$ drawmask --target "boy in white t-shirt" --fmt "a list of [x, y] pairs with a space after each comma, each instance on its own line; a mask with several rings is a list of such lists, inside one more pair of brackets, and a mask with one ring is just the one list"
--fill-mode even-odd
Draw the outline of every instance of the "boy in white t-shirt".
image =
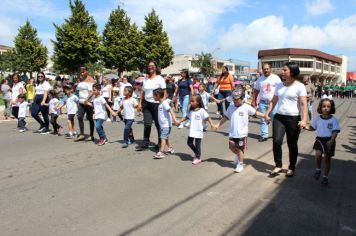
[[19, 107], [18, 118], [18, 129], [20, 133], [27, 131], [25, 117], [26, 119], [26, 114], [27, 110], [28, 102], [24, 101], [26, 100], [26, 95], [24, 94], [19, 94], [17, 97], [17, 102], [19, 103], [15, 104]]
[[[102, 95], [101, 97], [101, 85], [99, 84], [94, 84], [93, 87], [92, 97], [91, 95], [86, 101], [86, 105], [87, 104], [94, 107], [94, 116], [96, 127], [97, 132], [99, 136], [99, 140], [97, 143], [98, 147], [103, 145], [108, 142], [103, 126], [104, 121], [105, 123], [107, 113], [105, 109], [109, 110], [112, 116], [116, 116], [116, 114], [111, 108], [106, 101]], [[92, 99], [92, 101], [93, 102], [88, 101]], [[93, 100], [92, 98], [94, 96]]]
[[[113, 110], [117, 115], [120, 119], [122, 122], [123, 118], [122, 115], [120, 114], [122, 113], [117, 111], [120, 109], [120, 106], [122, 98], [119, 93], [119, 90], [115, 90], [113, 93], [113, 106], [112, 108]], [[117, 117], [113, 117], [112, 121], [115, 122], [120, 122], [117, 119]]]
[[[160, 101], [160, 105], [158, 107], [158, 120], [160, 127], [160, 139], [161, 137], [160, 149], [154, 156], [154, 158], [159, 159], [161, 159], [165, 157], [164, 153], [169, 153], [173, 154], [174, 150], [170, 141], [169, 140], [169, 136], [171, 131], [172, 125], [172, 119], [176, 124], [177, 122], [176, 118], [169, 104], [169, 101], [164, 99], [164, 90], [160, 88], [153, 90], [153, 94], [155, 101]], [[168, 149], [166, 152], [166, 147], [168, 147]]]
[[60, 136], [62, 134], [62, 130], [63, 130], [62, 126], [58, 124], [57, 120], [60, 114], [60, 109], [57, 108], [61, 105], [60, 104], [58, 97], [59, 93], [54, 90], [51, 90], [49, 93], [50, 100], [48, 104], [49, 108], [49, 113], [51, 120], [52, 121], [50, 121], [53, 127], [53, 131], [51, 134]]
[[74, 118], [77, 113], [78, 109], [78, 105], [79, 99], [74, 93], [74, 90], [72, 86], [68, 85], [64, 88], [66, 95], [61, 102], [61, 106], [57, 106], [59, 111], [65, 104], [67, 109], [67, 113], [68, 121], [67, 119], [68, 128], [68, 132], [66, 135], [67, 138], [74, 138], [76, 134], [75, 129], [74, 122]]
[[132, 127], [135, 117], [135, 110], [138, 106], [138, 103], [136, 99], [132, 97], [133, 95], [133, 88], [130, 86], [126, 86], [123, 91], [124, 97], [120, 104], [120, 106], [117, 112], [115, 113], [117, 114], [121, 113], [122, 110], [123, 112], [123, 118], [125, 125], [123, 139], [123, 143], [122, 148], [127, 148], [129, 144], [133, 144], [135, 141], [133, 133]]
[[262, 117], [265, 115], [258, 111], [248, 104], [244, 102], [245, 91], [243, 89], [233, 90], [231, 97], [233, 98], [233, 104], [230, 105], [225, 113], [223, 118], [220, 121], [215, 127], [215, 131], [223, 124], [228, 120], [230, 120], [229, 135], [229, 147], [232, 152], [236, 154], [235, 163], [236, 165], [235, 172], [239, 173], [243, 171], [243, 167], [244, 153], [247, 147], [248, 127], [249, 120], [249, 116], [256, 115]]

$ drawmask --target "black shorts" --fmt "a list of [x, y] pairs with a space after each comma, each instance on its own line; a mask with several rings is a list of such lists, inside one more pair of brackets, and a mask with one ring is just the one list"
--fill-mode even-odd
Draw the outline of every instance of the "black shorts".
[[232, 145], [237, 148], [243, 151], [243, 153], [246, 148], [247, 150], [247, 137], [242, 137], [244, 138], [229, 138], [229, 147], [231, 147], [231, 145]]
[[322, 152], [322, 154], [326, 154], [330, 157], [331, 157], [335, 155], [335, 150], [336, 142], [334, 142], [331, 146], [327, 146], [326, 142], [327, 143], [331, 138], [332, 137], [317, 137], [313, 146], [314, 151], [315, 150], [318, 150]]
[[70, 121], [74, 121], [75, 114], [68, 114], [68, 120]]

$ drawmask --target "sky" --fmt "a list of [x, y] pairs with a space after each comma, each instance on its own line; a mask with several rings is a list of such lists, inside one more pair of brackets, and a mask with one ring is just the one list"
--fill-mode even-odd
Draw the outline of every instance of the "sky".
[[[257, 50], [290, 47], [315, 49], [335, 55], [344, 55], [348, 57], [348, 71], [356, 71], [356, 0], [301, 0], [297, 1], [287, 0], [152, 0], [83, 0], [89, 13], [93, 16], [98, 25], [98, 32], [102, 32], [112, 10], [121, 7], [126, 11], [131, 20], [140, 26], [144, 25], [144, 17], [154, 8], [163, 22], [164, 28], [167, 32], [172, 46], [176, 54], [195, 54], [203, 52], [210, 52], [215, 57], [222, 59], [236, 59], [250, 61], [253, 68], [257, 66]], [[53, 23], [60, 24], [70, 15], [69, 0], [1, 0], [0, 15], [0, 44], [9, 46], [13, 46], [13, 41], [19, 27], [28, 19], [37, 30], [39, 37], [52, 54], [53, 48], [50, 39], [54, 38], [54, 28]]]

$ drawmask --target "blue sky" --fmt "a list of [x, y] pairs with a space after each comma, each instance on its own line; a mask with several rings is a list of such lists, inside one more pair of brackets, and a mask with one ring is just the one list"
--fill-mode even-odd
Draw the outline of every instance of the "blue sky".
[[[348, 56], [349, 71], [356, 71], [356, 0], [302, 0], [298, 1], [284, 0], [272, 0], [268, 1], [256, 0], [159, 0], [151, 1], [141, 0], [83, 0], [88, 10], [96, 19], [98, 26], [98, 32], [102, 31], [111, 11], [119, 6], [125, 9], [133, 21], [142, 26], [145, 15], [154, 7], [163, 21], [175, 52], [193, 54], [203, 52], [213, 52], [214, 56], [226, 59], [230, 58], [250, 61], [255, 67], [258, 49], [293, 47], [317, 49], [331, 54]], [[18, 27], [24, 24], [25, 20], [29, 19], [32, 25], [37, 28], [39, 36], [44, 44], [52, 51], [50, 39], [55, 37], [53, 23], [61, 24], [70, 13], [67, 0], [1, 0], [0, 15], [0, 44], [12, 46], [14, 37], [17, 33]]]

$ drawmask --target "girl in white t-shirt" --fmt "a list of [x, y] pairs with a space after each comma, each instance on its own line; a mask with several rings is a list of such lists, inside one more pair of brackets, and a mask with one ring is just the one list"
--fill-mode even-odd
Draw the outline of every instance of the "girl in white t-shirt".
[[[190, 121], [189, 134], [187, 142], [188, 146], [193, 150], [195, 156], [194, 157], [192, 164], [197, 165], [201, 163], [201, 143], [203, 136], [203, 131], [204, 121], [207, 121], [211, 127], [214, 127], [210, 118], [207, 112], [204, 108], [204, 104], [200, 95], [192, 95], [190, 99], [190, 110], [188, 116], [183, 118], [183, 119], [177, 123], [180, 124], [185, 121], [189, 119]], [[195, 140], [195, 144], [193, 143]]]
[[321, 163], [323, 157], [325, 164], [324, 171], [324, 175], [322, 179], [322, 185], [328, 185], [328, 175], [330, 170], [331, 162], [331, 158], [335, 153], [336, 138], [340, 130], [340, 126], [338, 120], [331, 114], [335, 114], [335, 106], [334, 101], [328, 98], [325, 98], [320, 101], [317, 111], [320, 115], [312, 119], [311, 126], [305, 128], [310, 131], [316, 131], [316, 139], [313, 148], [315, 151], [315, 158], [317, 167], [314, 174], [314, 179], [319, 180], [321, 173]]
[[122, 115], [120, 114], [122, 113], [117, 111], [120, 109], [120, 105], [122, 98], [120, 94], [119, 90], [114, 90], [113, 93], [113, 104], [112, 108], [115, 113], [117, 113], [117, 116], [121, 119], [118, 121], [117, 118], [118, 117], [113, 117], [112, 121], [115, 122], [117, 122], [122, 121], [123, 119]]

